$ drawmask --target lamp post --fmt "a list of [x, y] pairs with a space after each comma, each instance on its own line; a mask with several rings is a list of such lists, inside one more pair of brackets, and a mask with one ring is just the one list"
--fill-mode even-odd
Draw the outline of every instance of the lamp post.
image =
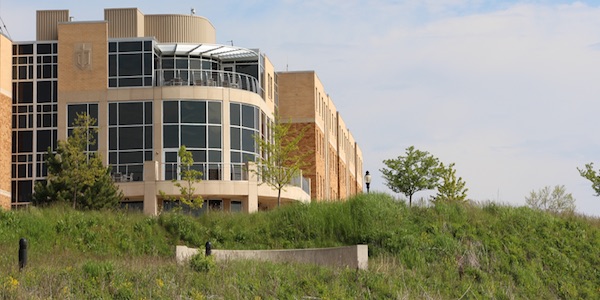
[[365, 178], [364, 177], [366, 185], [367, 193], [369, 193], [370, 186], [371, 180], [371, 176], [369, 172], [370, 171], [366, 171]]

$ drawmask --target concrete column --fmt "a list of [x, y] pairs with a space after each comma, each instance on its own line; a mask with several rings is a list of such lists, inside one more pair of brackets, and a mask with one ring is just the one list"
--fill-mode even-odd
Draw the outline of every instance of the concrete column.
[[144, 193], [143, 210], [144, 214], [154, 216], [158, 214], [157, 192], [156, 187], [156, 182], [159, 177], [159, 165], [158, 161], [148, 161], [144, 163], [143, 167], [144, 185]]
[[246, 167], [248, 174], [248, 196], [245, 204], [243, 207], [244, 212], [250, 213], [258, 211], [258, 180], [257, 175], [255, 172], [257, 169], [257, 165], [253, 162], [247, 162]]

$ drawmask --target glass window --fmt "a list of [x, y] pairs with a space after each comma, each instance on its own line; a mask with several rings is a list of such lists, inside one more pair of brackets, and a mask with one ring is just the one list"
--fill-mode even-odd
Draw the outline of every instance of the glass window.
[[246, 129], [242, 129], [242, 150], [250, 152], [254, 152], [255, 151], [254, 144], [254, 137], [255, 132], [251, 130]]
[[244, 127], [251, 128], [255, 128], [254, 123], [255, 125], [255, 111], [254, 107], [245, 105], [242, 105], [242, 126]]
[[33, 150], [33, 131], [18, 131], [17, 134], [18, 147], [17, 148], [19, 153], [26, 152], [32, 152]]
[[176, 101], [166, 101], [164, 102], [163, 103], [163, 122], [166, 123], [178, 123], [179, 121], [179, 111], [178, 102]]
[[240, 129], [238, 128], [232, 128], [230, 129], [231, 139], [231, 149], [240, 150], [241, 150], [241, 146], [240, 142], [241, 140], [240, 133]]
[[219, 102], [208, 102], [208, 123], [213, 124], [221, 124], [221, 103]]
[[52, 131], [50, 130], [39, 130], [36, 132], [37, 136], [37, 151], [40, 152], [47, 152], [49, 147], [52, 147]]
[[141, 102], [133, 102], [129, 103], [119, 103], [119, 109], [122, 113], [119, 114], [119, 125], [144, 124], [144, 116], [145, 112], [143, 107], [145, 103]]
[[52, 53], [52, 49], [51, 44], [37, 44], [37, 54], [50, 54]]
[[87, 112], [87, 104], [75, 104], [73, 105], [69, 105], [68, 108], [68, 127], [73, 127], [78, 114], [88, 113]]
[[206, 126], [202, 126], [182, 125], [181, 128], [181, 144], [187, 147], [192, 148], [206, 148]]
[[143, 127], [122, 127], [118, 129], [119, 139], [119, 150], [144, 149], [144, 144], [143, 139], [144, 141]]
[[142, 54], [137, 53], [135, 54], [120, 54], [118, 61], [118, 72], [119, 76], [129, 76], [142, 75]]
[[230, 119], [231, 125], [237, 125], [237, 126], [241, 125], [240, 118], [240, 105], [238, 104], [231, 103], [230, 106]]
[[206, 123], [206, 101], [181, 101], [181, 123], [197, 123], [202, 124]]
[[18, 90], [17, 91], [17, 102], [20, 103], [33, 103], [33, 82], [21, 82], [17, 83]]
[[164, 148], [179, 148], [179, 126], [177, 125], [164, 125], [163, 128], [163, 134], [164, 138], [163, 142], [164, 144]]
[[113, 54], [109, 55], [109, 76], [117, 76], [117, 55]]
[[142, 51], [142, 42], [136, 41], [134, 42], [119, 42], [118, 47], [119, 52], [138, 52]]
[[208, 141], [209, 143], [208, 147], [211, 148], [221, 148], [221, 127], [219, 126], [208, 126], [208, 133], [209, 137]]

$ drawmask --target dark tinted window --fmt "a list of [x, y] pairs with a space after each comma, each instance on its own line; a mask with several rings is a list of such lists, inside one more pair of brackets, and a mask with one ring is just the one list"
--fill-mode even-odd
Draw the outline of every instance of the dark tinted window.
[[181, 101], [181, 123], [206, 123], [206, 102], [202, 101]]

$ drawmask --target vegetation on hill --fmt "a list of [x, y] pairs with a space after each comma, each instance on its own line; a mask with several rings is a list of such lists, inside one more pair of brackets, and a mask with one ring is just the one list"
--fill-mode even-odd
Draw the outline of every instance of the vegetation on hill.
[[[0, 212], [0, 290], [0, 299], [69, 298], [159, 299], [250, 298], [295, 298], [310, 297], [339, 299], [352, 298], [432, 298], [437, 299], [482, 298], [506, 299], [597, 298], [600, 292], [600, 220], [569, 214], [558, 215], [523, 207], [509, 207], [491, 203], [482, 205], [440, 203], [431, 207], [410, 207], [383, 194], [363, 194], [341, 203], [324, 202], [286, 206], [276, 210], [251, 214], [210, 213], [197, 218], [178, 213], [166, 213], [157, 218], [119, 211], [77, 211], [64, 206]], [[177, 266], [174, 260], [174, 244], [202, 247], [209, 239], [216, 249], [256, 249], [322, 247], [368, 243], [370, 255], [368, 271], [329, 268], [309, 265], [281, 264], [247, 261], [219, 263], [209, 272], [197, 272], [188, 266]], [[29, 260], [26, 268], [19, 272], [17, 263], [18, 241], [22, 236], [29, 240]]]

